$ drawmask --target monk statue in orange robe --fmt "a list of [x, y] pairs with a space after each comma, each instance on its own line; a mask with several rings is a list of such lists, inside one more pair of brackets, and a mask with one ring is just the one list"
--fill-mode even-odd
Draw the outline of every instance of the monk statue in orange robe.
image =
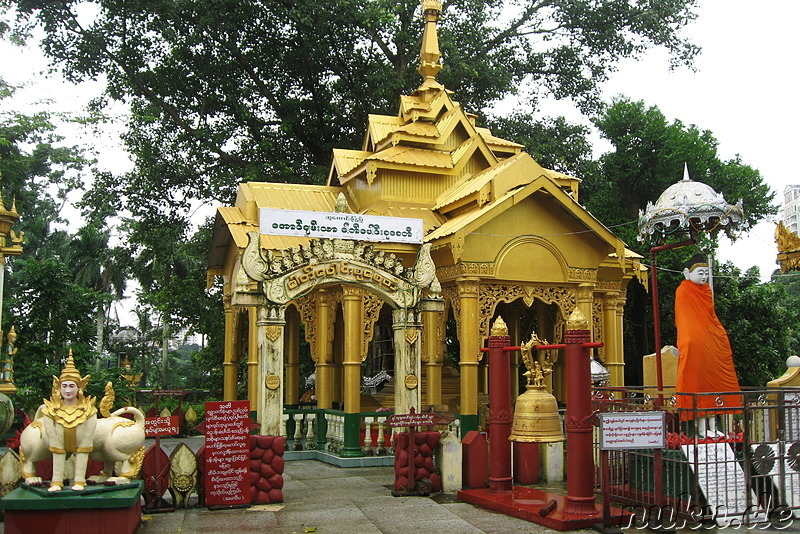
[[[683, 393], [732, 392], [741, 391], [734, 366], [729, 338], [715, 311], [712, 291], [708, 284], [710, 272], [706, 258], [702, 255], [695, 255], [685, 266], [683, 273], [686, 279], [679, 285], [675, 297], [675, 321], [677, 329], [677, 344], [679, 353], [676, 392]], [[741, 405], [741, 395], [677, 395], [677, 406], [682, 409], [681, 420], [689, 420], [697, 416], [697, 433], [702, 436], [718, 436], [715, 414], [720, 408], [728, 409]], [[718, 404], [717, 398], [722, 399], [722, 405]]]

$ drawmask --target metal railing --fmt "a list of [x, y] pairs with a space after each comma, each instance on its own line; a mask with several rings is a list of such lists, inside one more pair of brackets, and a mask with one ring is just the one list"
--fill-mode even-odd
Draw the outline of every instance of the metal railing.
[[[678, 408], [676, 397], [666, 397], [660, 408], [658, 398], [640, 388], [597, 388], [593, 394], [594, 413], [651, 411], [658, 410], [666, 412], [666, 448], [600, 450], [599, 429], [595, 430], [595, 465], [604, 467], [596, 470], [596, 482], [608, 499], [632, 514], [623, 526], [633, 526], [633, 521], [652, 528], [680, 528], [690, 526], [772, 526], [784, 528], [800, 517], [800, 388], [753, 390], [731, 393], [684, 394], [691, 408]], [[696, 408], [705, 405], [702, 397], [711, 397], [713, 408]]]

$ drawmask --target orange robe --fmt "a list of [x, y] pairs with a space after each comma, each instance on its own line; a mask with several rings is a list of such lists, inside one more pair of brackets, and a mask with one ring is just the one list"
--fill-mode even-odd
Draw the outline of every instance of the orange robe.
[[[728, 336], [715, 312], [712, 293], [708, 284], [700, 285], [685, 279], [678, 287], [675, 297], [675, 321], [677, 329], [677, 343], [679, 354], [676, 391], [684, 393], [696, 393], [741, 391], [732, 358], [732, 352]], [[697, 408], [708, 408], [729, 410], [732, 406], [741, 407], [741, 395], [723, 395], [722, 399], [724, 403], [721, 407], [716, 404], [717, 395], [697, 396]], [[694, 398], [689, 395], [677, 395], [677, 407], [692, 410]], [[681, 416], [682, 420], [692, 419], [695, 415], [690, 411], [684, 411]], [[713, 413], [697, 412], [698, 416], [713, 415]]]

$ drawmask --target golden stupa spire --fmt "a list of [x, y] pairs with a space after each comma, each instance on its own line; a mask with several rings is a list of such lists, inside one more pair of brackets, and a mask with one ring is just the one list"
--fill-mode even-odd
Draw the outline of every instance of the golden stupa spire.
[[420, 55], [420, 64], [417, 70], [419, 74], [423, 77], [423, 82], [417, 91], [422, 91], [430, 89], [443, 89], [443, 87], [435, 78], [442, 67], [440, 60], [441, 56], [439, 46], [437, 31], [436, 27], [442, 10], [442, 4], [441, 0], [421, 0], [421, 7], [425, 23], [422, 40]]

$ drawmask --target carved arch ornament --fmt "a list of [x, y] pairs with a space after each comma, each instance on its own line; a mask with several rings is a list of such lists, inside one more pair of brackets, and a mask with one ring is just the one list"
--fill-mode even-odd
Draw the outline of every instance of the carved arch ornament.
[[[476, 283], [480, 286], [478, 290], [479, 308], [479, 340], [487, 339], [490, 327], [490, 321], [496, 309], [498, 303], [510, 303], [521, 298], [527, 307], [531, 307], [536, 299], [549, 304], [555, 304], [559, 307], [561, 323], [576, 306], [576, 289], [569, 287], [533, 284]], [[460, 308], [458, 285], [453, 284], [442, 288], [442, 295], [447, 306], [451, 307], [457, 326], [457, 330], [460, 330], [459, 314]]]
[[[414, 266], [410, 268], [403, 267], [402, 259], [363, 242], [338, 239], [312, 239], [309, 244], [278, 251], [262, 250], [260, 244], [260, 233], [253, 231], [248, 233], [249, 241], [242, 255], [242, 269], [250, 279], [260, 283], [262, 292], [270, 302], [285, 304], [313, 291], [316, 287], [351, 283], [379, 296], [382, 300], [391, 303], [394, 308], [415, 308], [422, 298], [441, 300], [441, 286], [436, 276], [435, 266], [430, 254], [431, 244], [424, 244], [420, 247]], [[237, 284], [237, 290], [243, 289], [243, 284]]]
[[[257, 293], [260, 282], [261, 291], [270, 302], [281, 304], [294, 303], [305, 326], [305, 336], [311, 347], [312, 358], [317, 362], [318, 356], [316, 324], [317, 298], [326, 298], [328, 315], [328, 340], [333, 338], [337, 305], [342, 301], [342, 284], [352, 284], [360, 288], [364, 317], [364, 326], [361, 359], [365, 361], [382, 305], [387, 301], [395, 309], [414, 309], [422, 299], [441, 301], [441, 286], [437, 277], [435, 265], [430, 254], [431, 244], [424, 244], [420, 247], [414, 266], [410, 268], [403, 267], [403, 260], [363, 242], [338, 239], [312, 239], [309, 244], [280, 251], [261, 250], [259, 232], [248, 232], [249, 241], [241, 259], [241, 267], [238, 271], [235, 292], [250, 294]], [[341, 287], [321, 294], [313, 290], [318, 287], [334, 284]]]

